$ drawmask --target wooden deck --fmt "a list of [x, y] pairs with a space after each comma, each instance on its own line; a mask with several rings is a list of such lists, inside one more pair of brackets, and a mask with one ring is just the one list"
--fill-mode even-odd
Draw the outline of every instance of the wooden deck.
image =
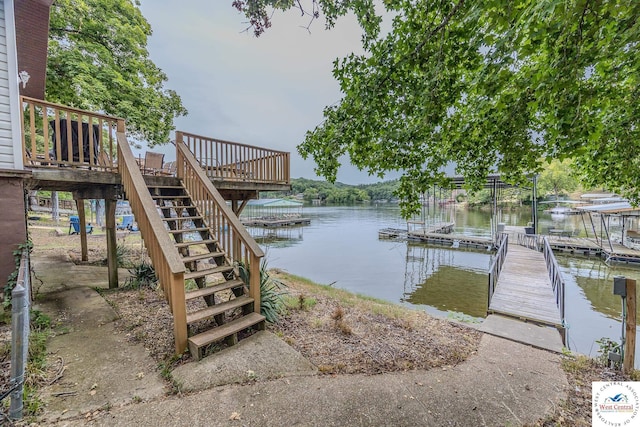
[[560, 328], [563, 324], [555, 299], [544, 258], [542, 253], [510, 243], [508, 249], [507, 255], [500, 274], [497, 285], [489, 306], [488, 312], [499, 314]]

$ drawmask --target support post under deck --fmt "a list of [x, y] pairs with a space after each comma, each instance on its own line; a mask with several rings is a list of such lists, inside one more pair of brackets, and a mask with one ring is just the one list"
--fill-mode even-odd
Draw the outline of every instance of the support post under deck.
[[116, 200], [111, 198], [105, 198], [106, 224], [107, 256], [108, 273], [109, 279], [109, 289], [118, 288], [117, 242], [116, 235], [116, 223], [115, 219], [116, 205]]
[[88, 247], [87, 243], [86, 220], [86, 216], [84, 206], [84, 199], [80, 198], [76, 198], [76, 204], [79, 220], [80, 233], [81, 249], [81, 260], [85, 262], [88, 261]]

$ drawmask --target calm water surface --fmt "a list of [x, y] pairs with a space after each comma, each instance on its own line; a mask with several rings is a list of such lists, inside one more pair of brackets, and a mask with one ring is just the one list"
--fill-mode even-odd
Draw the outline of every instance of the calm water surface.
[[[455, 249], [412, 242], [377, 239], [380, 228], [407, 228], [397, 206], [313, 207], [304, 209], [304, 215], [311, 218], [311, 225], [277, 230], [249, 229], [266, 251], [269, 267], [276, 267], [323, 284], [328, 284], [354, 292], [425, 310], [434, 315], [461, 318], [473, 317], [479, 320], [486, 315], [487, 277], [493, 254], [486, 250]], [[558, 256], [566, 286], [566, 310], [571, 350], [595, 356], [598, 348], [594, 341], [604, 336], [620, 342], [621, 322], [621, 300], [612, 294], [613, 275], [622, 275], [640, 280], [640, 269], [624, 267], [608, 267], [598, 258]], [[478, 210], [432, 211], [428, 212], [432, 218], [445, 220], [455, 215], [456, 233], [490, 236], [490, 213]], [[578, 230], [583, 227], [580, 216], [553, 217], [541, 214], [539, 225], [543, 231], [546, 227]], [[531, 218], [529, 209], [524, 208], [520, 210], [500, 212], [500, 221], [508, 225], [526, 225]], [[640, 361], [640, 341], [636, 353]]]

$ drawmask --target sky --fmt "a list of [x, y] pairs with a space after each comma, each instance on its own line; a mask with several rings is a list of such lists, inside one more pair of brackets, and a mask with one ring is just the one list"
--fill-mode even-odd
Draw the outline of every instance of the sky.
[[[314, 171], [315, 164], [312, 159], [302, 160], [295, 147], [304, 140], [305, 133], [322, 122], [324, 107], [335, 103], [341, 99], [339, 86], [332, 76], [332, 62], [353, 52], [362, 53], [360, 42], [361, 31], [352, 15], [341, 18], [333, 29], [325, 30], [322, 18], [312, 24], [310, 33], [305, 27], [310, 20], [306, 17], [302, 18], [299, 11], [275, 12], [272, 21], [273, 26], [257, 39], [247, 28], [246, 20], [228, 1], [193, 0], [178, 2], [167, 0], [142, 0], [140, 9], [154, 31], [148, 42], [150, 57], [168, 76], [166, 87], [178, 93], [190, 114], [175, 120], [176, 129], [196, 134], [291, 152], [291, 176], [318, 179]], [[353, 167], [345, 157], [337, 181], [350, 184], [373, 183], [381, 180]], [[166, 161], [176, 158], [173, 150], [168, 146], [158, 151], [166, 151]], [[385, 179], [394, 179], [397, 175], [388, 175]]]

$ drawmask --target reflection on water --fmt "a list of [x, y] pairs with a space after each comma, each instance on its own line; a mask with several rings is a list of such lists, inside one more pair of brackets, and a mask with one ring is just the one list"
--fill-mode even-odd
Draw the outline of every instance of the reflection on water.
[[[406, 224], [400, 217], [399, 208], [391, 206], [373, 207], [321, 207], [305, 208], [305, 215], [311, 218], [311, 225], [292, 229], [277, 230], [273, 236], [263, 229], [260, 243], [266, 251], [269, 264], [320, 283], [333, 283], [343, 289], [422, 309], [437, 315], [446, 315], [450, 311], [458, 311], [470, 316], [485, 317], [487, 290], [487, 274], [492, 258], [489, 252], [466, 250], [378, 239], [378, 230], [384, 228], [406, 228]], [[566, 284], [566, 312], [571, 349], [582, 353], [594, 355], [598, 345], [593, 342], [603, 336], [620, 341], [620, 298], [612, 295], [613, 275], [622, 275], [640, 280], [640, 269], [605, 266], [599, 258], [580, 258], [557, 254]], [[490, 235], [490, 215], [488, 211], [458, 209], [452, 213], [456, 219], [456, 233]], [[540, 214], [540, 230], [547, 228], [574, 230], [584, 227], [579, 215], [553, 219], [549, 214]], [[499, 221], [509, 225], [526, 225], [531, 219], [529, 207], [518, 210], [502, 211]]]
[[260, 245], [268, 247], [277, 247], [282, 248], [296, 245], [302, 242], [303, 236], [304, 226], [292, 226], [290, 227], [247, 227], [249, 233]]
[[487, 304], [487, 274], [489, 258], [486, 253], [474, 252], [470, 250], [456, 250], [406, 242], [407, 249], [404, 291], [400, 301], [414, 305], [422, 305], [431, 307], [445, 313], [449, 311], [460, 312], [475, 317], [486, 317]]
[[[620, 297], [613, 295], [613, 276], [620, 275], [640, 281], [640, 269], [623, 266], [607, 266], [599, 258], [573, 257], [558, 254], [557, 258], [565, 280], [566, 298], [565, 308], [569, 330], [570, 348], [577, 352], [595, 356], [598, 348], [594, 341], [604, 337], [620, 342], [622, 325], [621, 320], [622, 301]], [[640, 342], [636, 341], [636, 367], [640, 361]]]

